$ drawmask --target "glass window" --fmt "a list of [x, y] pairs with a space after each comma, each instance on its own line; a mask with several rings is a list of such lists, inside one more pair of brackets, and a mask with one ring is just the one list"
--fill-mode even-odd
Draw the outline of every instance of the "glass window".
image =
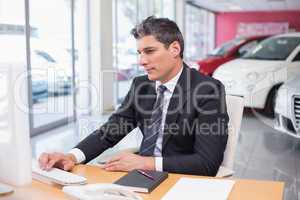
[[50, 1], [30, 0], [30, 6], [29, 10], [30, 14], [30, 25], [35, 31], [37, 33], [30, 37], [31, 59], [32, 80], [33, 120], [33, 127], [34, 129], [49, 125], [62, 120], [71, 119], [73, 116], [72, 74], [72, 57], [71, 44], [72, 40], [71, 21], [71, 0], [54, 0]]
[[248, 52], [249, 51], [250, 51], [258, 45], [259, 41], [258, 40], [254, 40], [252, 41], [247, 43], [240, 47], [238, 51], [238, 56], [242, 56]]
[[163, 7], [163, 1], [161, 0], [153, 0], [154, 7], [153, 10], [153, 14], [158, 17], [163, 17], [163, 9], [162, 11]]
[[243, 56], [244, 59], [250, 59], [271, 60], [286, 60], [287, 58], [291, 53], [300, 43], [300, 37], [275, 37], [277, 38], [273, 38], [267, 39], [263, 41], [258, 45], [254, 49]]
[[130, 32], [137, 22], [138, 12], [137, 8], [138, 4], [137, 0], [116, 0], [116, 11], [115, 13], [116, 17], [115, 26], [114, 33], [115, 31], [114, 54], [114, 67], [116, 70], [116, 79], [117, 99], [117, 103], [120, 103], [125, 96], [130, 87], [131, 81], [133, 77], [136, 73], [138, 66], [137, 59], [136, 44], [135, 39], [131, 36]]
[[114, 7], [115, 11], [114, 16], [115, 20], [114, 23], [114, 66], [116, 70], [116, 81], [115, 85], [116, 91], [116, 103], [120, 104], [127, 93], [131, 84], [133, 77], [144, 74], [143, 68], [139, 66], [138, 61], [138, 56], [136, 46], [136, 41], [130, 33], [131, 29], [139, 22], [149, 16], [154, 15], [158, 17], [167, 17], [174, 20], [175, 12], [175, 4], [174, 0], [114, 0]]
[[191, 4], [187, 4], [186, 6], [185, 31], [185, 57], [188, 62], [193, 62], [205, 57], [214, 47], [214, 23], [215, 17], [213, 13], [203, 9], [197, 7]]
[[211, 56], [222, 56], [224, 55], [233, 48], [239, 45], [244, 42], [245, 42], [245, 39], [243, 38], [239, 38], [235, 39], [225, 43], [219, 47], [215, 49], [210, 53], [208, 54]]
[[[165, 17], [170, 19], [175, 20], [175, 4], [174, 0], [152, 0], [153, 4], [153, 8], [152, 12], [150, 9], [150, 13], [151, 13], [157, 17]], [[150, 0], [149, 2], [151, 2]]]
[[173, 0], [159, 0], [161, 1], [162, 11], [163, 11], [162, 13], [162, 17], [166, 17], [172, 20], [175, 20], [175, 1]]
[[[156, 6], [155, 7], [156, 3], [153, 1], [155, 0], [137, 0], [137, 5], [138, 3], [136, 10], [137, 8], [138, 18], [138, 22], [140, 22], [147, 17], [154, 14], [154, 13], [153, 9], [154, 10]], [[157, 11], [159, 12], [160, 10], [158, 7]], [[155, 13], [158, 14], [160, 13]]]

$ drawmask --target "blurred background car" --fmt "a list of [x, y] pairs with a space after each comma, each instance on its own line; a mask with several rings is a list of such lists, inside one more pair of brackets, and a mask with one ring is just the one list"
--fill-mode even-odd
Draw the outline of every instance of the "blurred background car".
[[46, 80], [36, 79], [33, 75], [32, 78], [32, 101], [34, 104], [39, 102], [40, 100], [45, 99], [48, 97], [48, 85]]
[[[32, 49], [30, 53], [32, 84], [32, 99], [33, 103], [36, 103], [43, 99], [45, 99], [50, 96], [70, 94], [71, 92], [72, 81], [71, 77], [72, 73], [71, 63], [71, 57], [67, 50], [56, 48], [57, 49], [50, 48], [50, 45], [42, 43], [36, 38], [31, 38]], [[1, 35], [0, 39], [1, 47], [6, 50], [0, 53], [0, 60], [7, 63], [14, 62], [26, 63], [25, 39], [22, 35]], [[70, 58], [70, 59], [61, 59], [63, 58]]]
[[[1, 35], [0, 39], [1, 47], [2, 48], [6, 51], [2, 51], [0, 55], [0, 59], [2, 62], [9, 63], [13, 62], [13, 63], [17, 62], [24, 63], [25, 66], [26, 64], [26, 52], [22, 50], [26, 49], [25, 48], [25, 42], [24, 37], [23, 37], [19, 35]], [[32, 94], [32, 101], [33, 103], [37, 103], [39, 101], [48, 97], [48, 85], [47, 80], [33, 73], [32, 72], [32, 77], [31, 82], [32, 86], [31, 90]], [[34, 53], [33, 52], [32, 57], [36, 60], [40, 59], [38, 55]], [[45, 64], [49, 61], [42, 58], [41, 58]]]
[[265, 116], [274, 117], [274, 109], [275, 101], [274, 99], [277, 91], [281, 84], [300, 73], [300, 33], [289, 33], [275, 36], [262, 41], [253, 49], [240, 58], [233, 60], [222, 65], [214, 72], [213, 77], [220, 80], [225, 86], [227, 94], [241, 96], [245, 98], [245, 106], [254, 108], [263, 109]]
[[288, 81], [280, 87], [277, 93], [275, 103], [276, 101], [275, 108], [275, 124], [274, 128], [282, 132], [297, 138], [300, 139], [300, 76], [297, 76], [297, 77], [293, 79]]
[[62, 62], [58, 62], [58, 59], [51, 54], [47, 51], [39, 49], [34, 49], [31, 54], [32, 54], [31, 60], [32, 70], [37, 70], [42, 78], [42, 79], [46, 81], [48, 89], [47, 91], [49, 96], [66, 95], [71, 93], [72, 81], [71, 76], [72, 72], [68, 64]]
[[268, 36], [250, 36], [248, 37], [240, 37], [225, 43], [215, 49], [209, 54], [208, 53], [208, 57], [204, 59], [197, 62], [199, 67], [199, 71], [203, 74], [205, 75], [212, 76], [213, 72], [221, 65], [227, 62], [240, 57], [242, 56], [257, 45], [262, 40], [267, 38]]

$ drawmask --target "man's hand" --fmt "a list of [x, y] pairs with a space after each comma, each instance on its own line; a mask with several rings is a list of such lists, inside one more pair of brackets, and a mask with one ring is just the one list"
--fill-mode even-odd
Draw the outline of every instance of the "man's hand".
[[76, 163], [76, 158], [72, 154], [54, 153], [43, 153], [39, 158], [39, 162], [40, 168], [47, 171], [54, 167], [56, 167], [64, 170], [67, 171], [71, 170], [75, 165]]
[[155, 170], [155, 162], [154, 157], [145, 157], [137, 155], [132, 153], [127, 152], [123, 152], [113, 157], [106, 162], [106, 164], [104, 164], [103, 168], [108, 171], [130, 171], [136, 169], [151, 170]]

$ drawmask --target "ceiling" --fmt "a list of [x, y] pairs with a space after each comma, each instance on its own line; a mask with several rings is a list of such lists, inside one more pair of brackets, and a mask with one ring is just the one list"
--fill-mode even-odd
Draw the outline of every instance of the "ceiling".
[[300, 0], [193, 0], [189, 2], [191, 2], [196, 5], [206, 8], [213, 11], [220, 12], [233, 12], [254, 11], [261, 11], [292, 10], [299, 10], [300, 12]]

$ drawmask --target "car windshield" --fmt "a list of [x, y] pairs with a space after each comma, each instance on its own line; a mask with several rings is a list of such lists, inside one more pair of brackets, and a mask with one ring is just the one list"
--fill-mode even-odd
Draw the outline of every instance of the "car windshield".
[[244, 42], [245, 42], [245, 39], [243, 38], [237, 38], [235, 39], [225, 43], [219, 47], [215, 49], [209, 54], [207, 55], [212, 56], [222, 56], [226, 54], [229, 50], [239, 45]]
[[273, 38], [267, 39], [261, 42], [257, 47], [245, 54], [242, 58], [244, 59], [248, 59], [269, 60], [286, 60], [286, 59], [291, 53], [300, 43], [300, 37], [275, 37], [277, 38]]
[[47, 60], [47, 61], [52, 63], [56, 63], [56, 60], [50, 55], [46, 52], [44, 51], [39, 50], [35, 50], [35, 53], [40, 56]]

